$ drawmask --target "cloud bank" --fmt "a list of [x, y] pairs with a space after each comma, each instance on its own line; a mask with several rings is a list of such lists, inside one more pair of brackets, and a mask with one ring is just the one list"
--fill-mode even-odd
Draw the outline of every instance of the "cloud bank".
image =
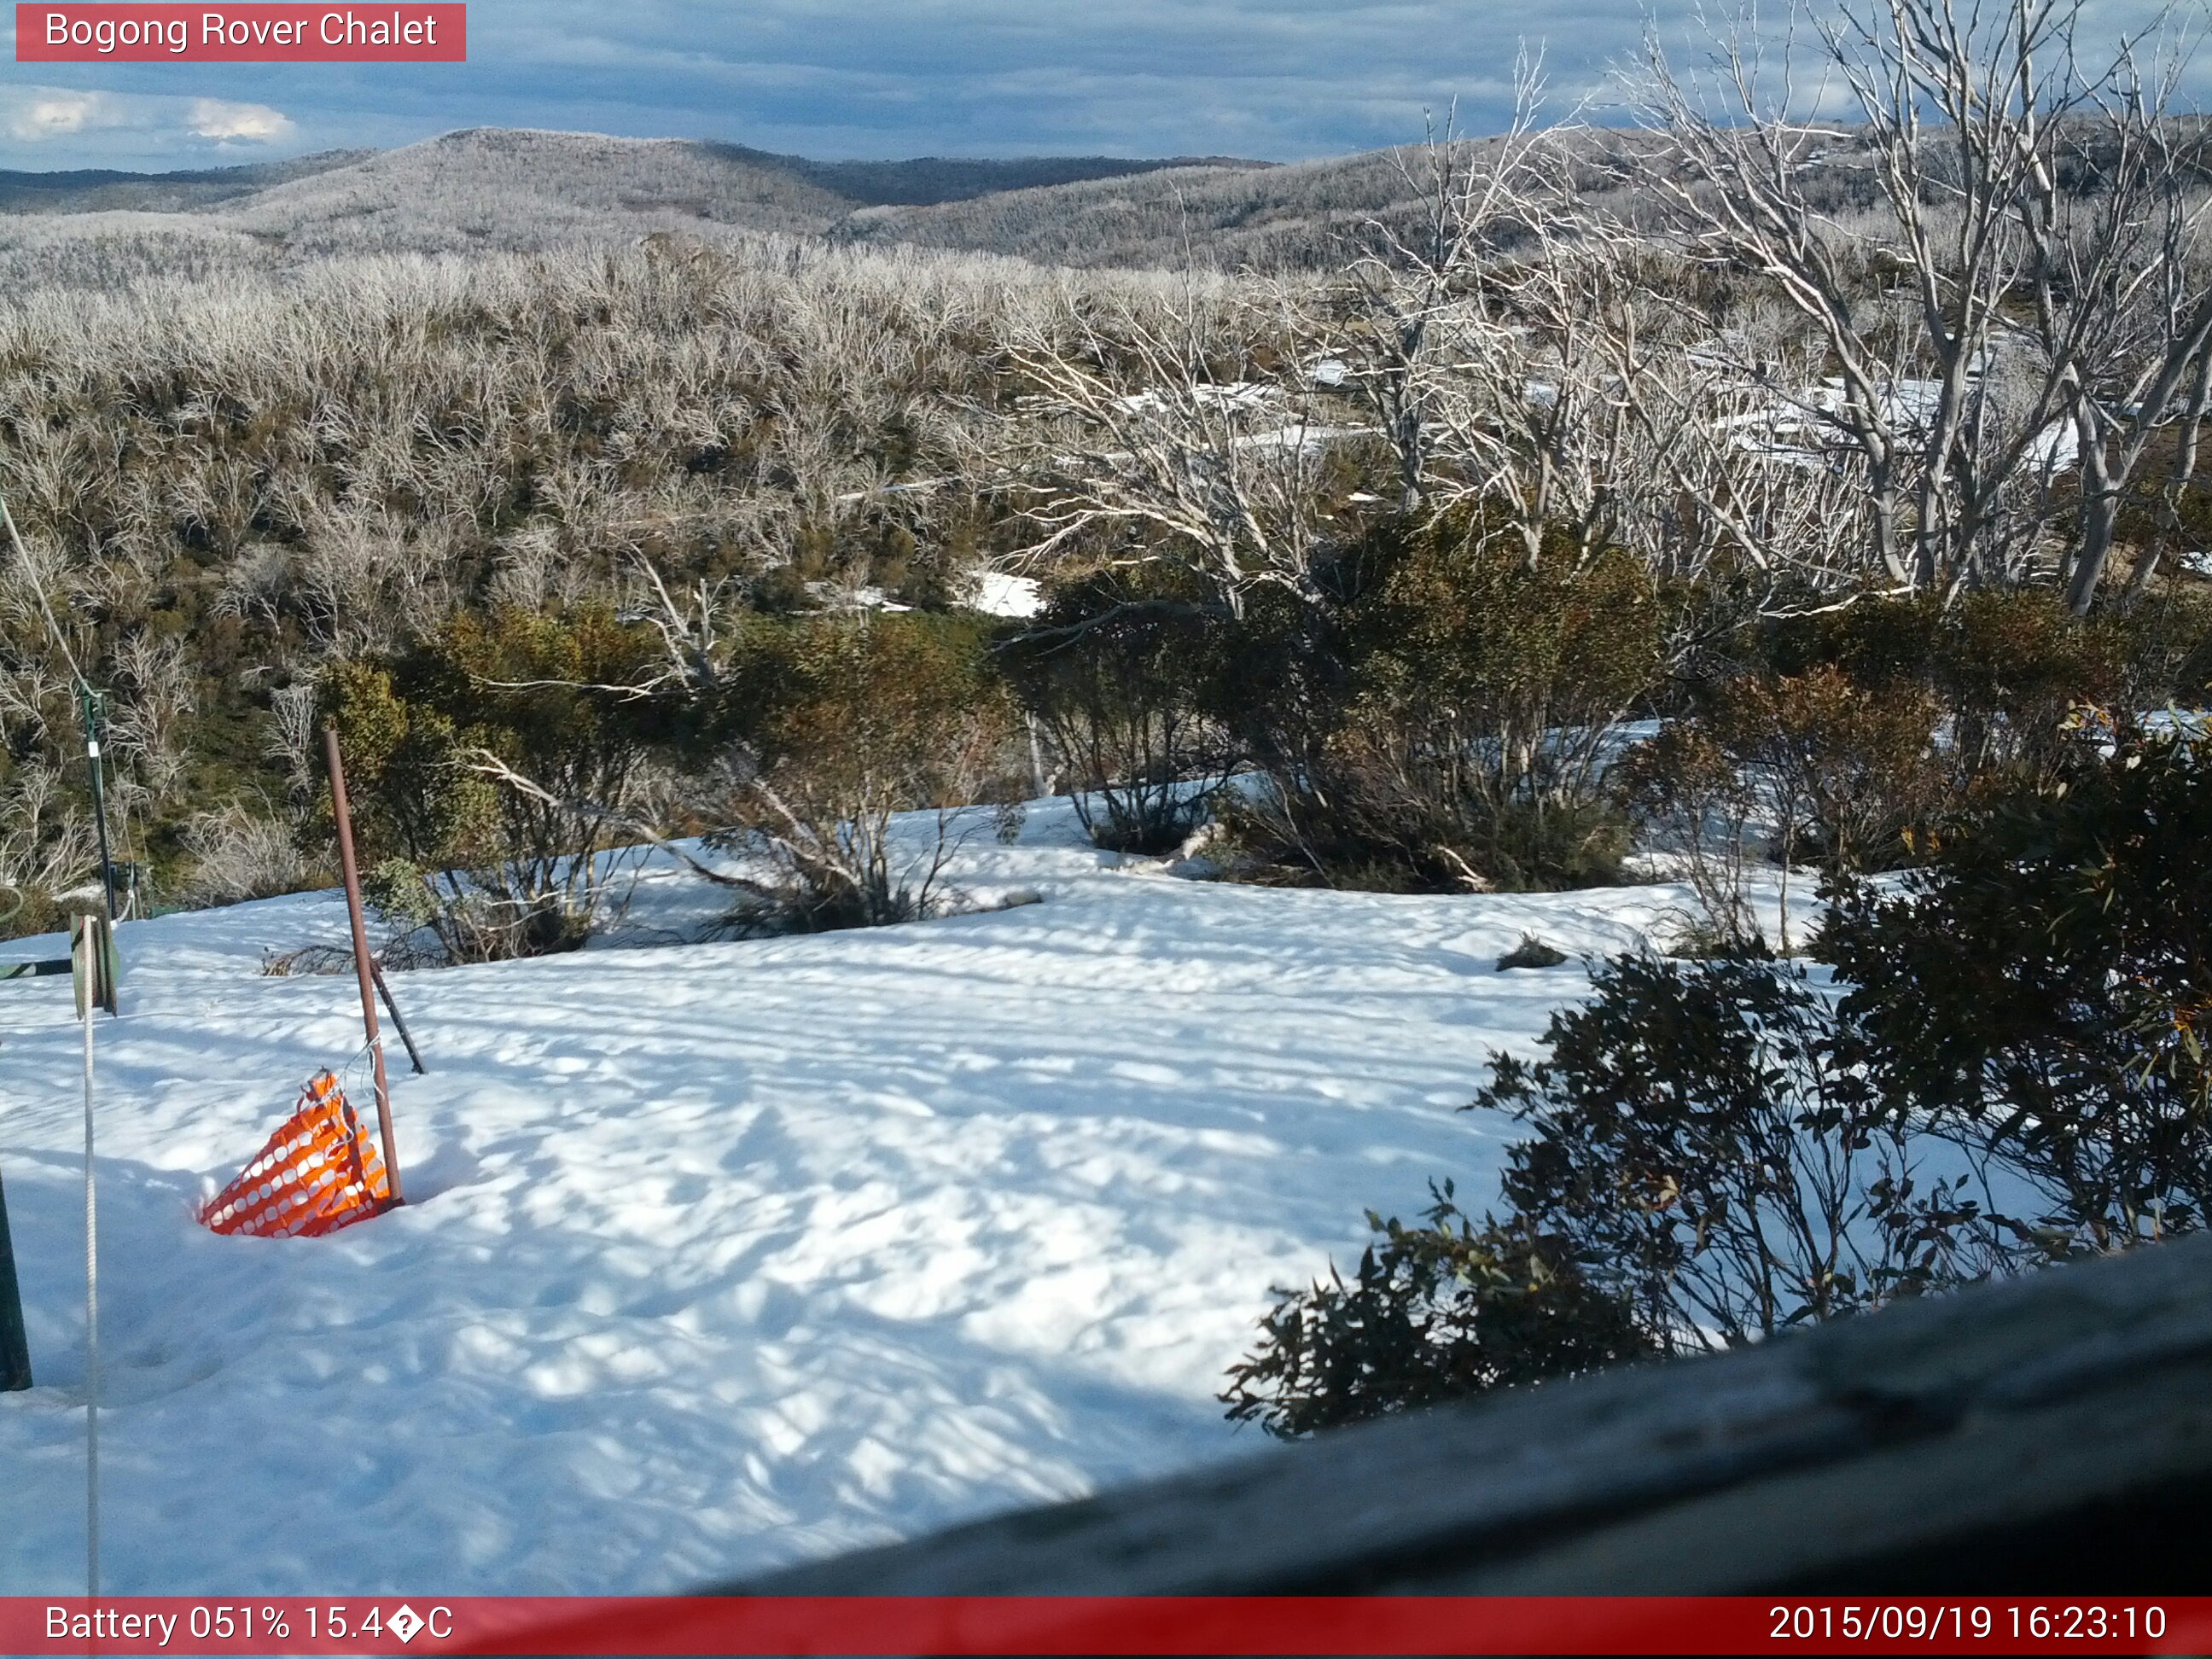
[[268, 105], [203, 96], [192, 98], [16, 83], [0, 83], [0, 134], [5, 134], [10, 164], [36, 169], [122, 164], [111, 158], [148, 155], [167, 158], [168, 166], [187, 165], [210, 151], [261, 149], [286, 143], [298, 129], [285, 112]]
[[[409, 142], [460, 126], [495, 125], [714, 138], [827, 158], [1041, 154], [1230, 154], [1284, 161], [1369, 148], [1418, 137], [1425, 116], [1457, 105], [1464, 127], [1492, 131], [1506, 117], [1516, 53], [1540, 49], [1559, 107], [1602, 86], [1608, 66], [1635, 53], [1648, 11], [1640, 0], [1563, 0], [1514, 7], [1486, 0], [472, 0], [467, 64], [290, 66], [125, 64], [70, 66], [77, 90], [15, 87], [0, 106], [0, 166], [192, 166], [222, 147], [270, 154]], [[2087, 49], [2151, 18], [2157, 0], [2092, 0], [2081, 33]], [[1661, 35], [1693, 56], [1693, 0], [1648, 0]]]

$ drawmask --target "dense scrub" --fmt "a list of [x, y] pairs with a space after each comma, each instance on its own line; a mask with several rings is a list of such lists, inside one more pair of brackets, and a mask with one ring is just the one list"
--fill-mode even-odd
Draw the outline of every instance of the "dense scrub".
[[[701, 810], [717, 828], [710, 843], [747, 859], [731, 921], [744, 929], [813, 931], [913, 921], [939, 913], [950, 902], [943, 867], [963, 833], [953, 810], [986, 801], [1012, 805], [1026, 798], [1026, 776], [1013, 767], [1012, 708], [993, 672], [981, 618], [922, 614], [763, 620], [750, 625], [730, 678], [711, 699], [718, 769], [708, 775]], [[920, 848], [902, 844], [893, 823], [898, 813], [934, 808], [937, 834]]]
[[1226, 784], [1245, 754], [1237, 738], [1231, 619], [1212, 614], [1171, 580], [1109, 570], [1062, 585], [1039, 617], [1001, 647], [999, 661], [1007, 681], [1066, 769], [1059, 782], [1071, 793], [1079, 818], [1098, 845], [1113, 850], [1150, 854], [1170, 851], [1192, 834], [1213, 809], [1215, 790]]
[[2212, 910], [2212, 769], [2204, 743], [2123, 730], [2109, 745], [2086, 733], [2053, 758], [2054, 778], [1963, 807], [1942, 821], [1937, 851], [1901, 890], [1858, 883], [1843, 889], [1819, 943], [1843, 984], [1829, 988], [1756, 947], [1688, 963], [1632, 954], [1596, 966], [1590, 1002], [1553, 1015], [1539, 1062], [1500, 1054], [1474, 1104], [1512, 1111], [1530, 1133], [1510, 1154], [1500, 1215], [1470, 1219], [1447, 1200], [1418, 1227], [1382, 1220], [1356, 1279], [1285, 1291], [1224, 1395], [1231, 1412], [1285, 1435], [1501, 1385], [1573, 1373], [1618, 1352], [1680, 1353], [1770, 1339], [1789, 1329], [2077, 1255], [2129, 1248], [2203, 1227], [2212, 1192], [2212, 1067], [2202, 1030], [2212, 993], [2204, 927]]
[[2036, 787], [1989, 803], [1947, 823], [1930, 860], [1896, 891], [1853, 887], [1823, 933], [1821, 950], [1851, 988], [1844, 1009], [1869, 1034], [1872, 1077], [1887, 1109], [2014, 1170], [2037, 1197], [2036, 1236], [2056, 1252], [2107, 1250], [2203, 1226], [2212, 1201], [2212, 1066], [2204, 1029], [2212, 1008], [2212, 763], [2204, 742], [2123, 729], [2106, 759], [2083, 740]]
[[[1060, 587], [1052, 606], [1001, 652], [1017, 692], [1073, 768], [1066, 783], [1092, 793], [1082, 809], [1100, 845], [1147, 853], [1168, 850], [1193, 830], [1212, 803], [1225, 833], [1216, 843], [1231, 868], [1267, 879], [1405, 890], [1457, 891], [1584, 884], [1611, 879], [1626, 848], [1626, 823], [1607, 781], [1619, 722], [1657, 689], [1662, 672], [1660, 599], [1646, 572], [1626, 554], [1531, 567], [1516, 544], [1486, 532], [1474, 514], [1388, 518], [1345, 539], [1314, 572], [1315, 597], [1302, 603], [1271, 593], [1234, 611], [1209, 602], [1187, 575], [1106, 574]], [[1214, 789], [1240, 765], [1258, 787], [1224, 794]]]
[[1661, 672], [1659, 605], [1647, 572], [1623, 554], [1607, 553], [1579, 568], [1564, 562], [1530, 564], [1516, 544], [1485, 533], [1469, 516], [1454, 514], [1414, 526], [1388, 523], [1344, 555], [1321, 620], [1264, 641], [1286, 695], [1247, 700], [1239, 709], [1241, 728], [1272, 787], [1246, 817], [1245, 830], [1273, 858], [1327, 881], [1442, 891], [1592, 884], [1612, 878], [1628, 843], [1605, 777], [1617, 726], [1655, 688]]
[[[586, 605], [562, 617], [508, 609], [483, 618], [464, 613], [400, 651], [343, 660], [322, 679], [320, 716], [337, 731], [346, 756], [367, 894], [397, 934], [400, 957], [461, 963], [542, 954], [579, 946], [619, 899], [620, 849], [636, 841], [648, 756], [667, 735], [651, 702], [612, 688], [643, 683], [659, 650], [650, 630], [621, 621], [605, 605]], [[302, 838], [319, 844], [328, 827], [311, 818], [301, 825]]]
[[[1612, 880], [1640, 825], [1686, 858], [1723, 944], [1757, 945], [1740, 898], [1747, 860], [1846, 876], [1919, 862], [1959, 811], [2053, 776], [2070, 723], [2200, 692], [2212, 633], [2175, 565], [2206, 515], [2196, 452], [2212, 399], [2212, 290], [2198, 155], [2154, 97], [2098, 99], [2087, 67], [2063, 58], [1997, 146], [1864, 119], [1819, 135], [1778, 112], [1720, 127], [1660, 57], [1633, 87], [1643, 131], [1537, 130], [1533, 86], [1510, 132], [1294, 168], [1170, 168], [875, 214], [842, 235], [976, 238], [1082, 263], [1156, 258], [1170, 219], [1195, 238], [1182, 274], [1054, 270], [1008, 259], [785, 240], [738, 226], [823, 229], [863, 178], [714, 148], [487, 131], [307, 168], [198, 218], [11, 228], [17, 255], [72, 248], [0, 308], [0, 481], [27, 530], [27, 564], [0, 580], [0, 885], [42, 915], [90, 866], [68, 659], [109, 689], [120, 845], [158, 896], [206, 902], [273, 890], [318, 873], [316, 712], [367, 673], [464, 734], [469, 779], [539, 825], [520, 839], [424, 835], [408, 854], [477, 872], [673, 834], [720, 830], [799, 869], [803, 842], [845, 848], [799, 886], [872, 862], [848, 817], [1006, 793], [1012, 769], [1075, 789], [1096, 838], [1119, 851], [1173, 851], [1213, 815], [1216, 864], [1249, 878], [1447, 892]], [[605, 680], [540, 679], [655, 711], [653, 740], [607, 776], [588, 720], [566, 757], [507, 721], [519, 679], [478, 663], [436, 693], [413, 665], [473, 653], [457, 618], [510, 642], [596, 615], [635, 647]], [[1047, 614], [953, 674], [909, 630], [821, 622], [884, 604], [947, 616], [990, 564], [1045, 581]], [[2005, 30], [1914, 31], [1903, 0], [1894, 70], [1929, 97], [2048, 44], [2045, 13]], [[821, 917], [910, 913], [880, 868]], [[1947, 191], [1986, 205], [1989, 237], [1950, 237]], [[1205, 262], [1242, 252], [1299, 277], [1218, 276]], [[385, 246], [509, 251], [439, 259], [353, 257]], [[1622, 722], [1658, 716], [1668, 728], [1624, 760]], [[965, 703], [902, 704], [905, 674]], [[805, 713], [746, 663], [786, 665]], [[1714, 216], [1731, 191], [1763, 204], [1752, 221]], [[927, 179], [877, 179], [902, 203]]]
[[[107, 743], [119, 799], [118, 837], [165, 896], [219, 899], [265, 890], [274, 865], [245, 848], [303, 814], [318, 777], [313, 685], [332, 663], [405, 652], [464, 613], [554, 613], [592, 605], [653, 621], [661, 642], [711, 658], [748, 613], [837, 607], [855, 589], [934, 607], [956, 599], [982, 556], [1018, 540], [976, 434], [1005, 390], [994, 352], [1013, 334], [1048, 330], [1068, 297], [1045, 272], [927, 257], [842, 255], [794, 246], [653, 246], [544, 257], [319, 264], [284, 280], [158, 283], [111, 295], [49, 289], [0, 309], [0, 477], [39, 575], [35, 587], [11, 554], [0, 577], [0, 884], [44, 895], [85, 879], [91, 852], [70, 685], [37, 602], [42, 586], [88, 675], [115, 691]], [[1091, 283], [1093, 301], [1141, 308], [1153, 289], [1139, 276]]]

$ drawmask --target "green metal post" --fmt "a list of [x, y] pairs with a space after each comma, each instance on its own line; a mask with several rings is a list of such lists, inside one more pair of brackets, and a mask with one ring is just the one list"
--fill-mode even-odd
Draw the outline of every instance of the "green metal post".
[[0, 1184], [0, 1392], [27, 1390], [33, 1384], [26, 1332], [12, 1249], [3, 1184]]

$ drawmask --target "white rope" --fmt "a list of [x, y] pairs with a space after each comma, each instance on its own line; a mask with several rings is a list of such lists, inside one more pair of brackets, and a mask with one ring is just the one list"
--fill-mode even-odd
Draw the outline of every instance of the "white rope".
[[[45, 577], [21, 538], [4, 495], [0, 495], [0, 523], [21, 564], [54, 645], [67, 665], [77, 692], [88, 702], [94, 695], [61, 628], [46, 587]], [[123, 787], [122, 768], [118, 766], [118, 804], [124, 817], [124, 850], [127, 857], [131, 852], [131, 830], [128, 797]], [[100, 749], [88, 711], [85, 738], [88, 758], [97, 764], [100, 758]]]
[[89, 688], [62, 631], [46, 591], [44, 577], [21, 539], [3, 495], [0, 497], [0, 524], [3, 524], [9, 539], [26, 571], [52, 639], [68, 665], [73, 679], [80, 689]]
[[[94, 993], [104, 963], [100, 937], [89, 924], [82, 929], [82, 950], [85, 1162], [87, 1368], [87, 1596], [99, 1595], [100, 1525], [98, 1495], [98, 1406], [99, 1383], [97, 1218], [94, 1122], [94, 1015], [100, 1000]], [[44, 577], [22, 541], [4, 496], [0, 496], [0, 524], [27, 574], [52, 638], [67, 664], [78, 691], [89, 702], [92, 691], [72, 652], [46, 591]], [[88, 713], [86, 736], [88, 757], [97, 765], [100, 750]]]
[[[82, 697], [93, 696], [93, 681], [88, 681], [77, 663], [77, 654], [69, 648], [69, 635], [62, 632], [62, 622], [53, 615], [53, 600], [46, 597], [46, 578], [25, 545], [4, 495], [0, 496], [0, 522], [31, 586], [31, 597], [38, 600], [38, 611], [46, 621], [46, 632], [69, 667], [69, 674]], [[131, 858], [131, 792], [124, 782], [124, 763], [118, 760], [115, 769], [115, 790], [124, 821], [124, 856], [129, 863], [143, 863], [143, 858]], [[84, 733], [84, 753], [88, 761], [100, 761], [100, 740], [88, 727]], [[146, 849], [146, 836], [138, 834], [139, 853]]]
[[79, 929], [82, 944], [85, 1161], [87, 1371], [86, 1376], [87, 1423], [87, 1596], [97, 1597], [100, 1592], [100, 1533], [97, 1425], [100, 1380], [96, 1189], [94, 1156], [94, 1017], [100, 1000], [94, 994], [100, 966], [98, 931], [88, 921]]

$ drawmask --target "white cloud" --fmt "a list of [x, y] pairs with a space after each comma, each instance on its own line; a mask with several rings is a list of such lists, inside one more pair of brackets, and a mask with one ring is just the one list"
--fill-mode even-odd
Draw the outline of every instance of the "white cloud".
[[295, 137], [295, 122], [285, 112], [265, 104], [222, 99], [96, 90], [34, 85], [0, 86], [0, 140], [27, 151], [20, 156], [0, 156], [0, 166], [15, 161], [38, 167], [85, 165], [143, 156], [149, 159], [246, 144], [279, 144]]
[[[478, 0], [471, 6], [469, 64], [198, 64], [181, 70], [176, 64], [82, 65], [71, 71], [93, 94], [0, 87], [0, 166], [179, 166], [319, 146], [402, 143], [457, 127], [490, 125], [723, 139], [823, 157], [1036, 154], [1229, 154], [1287, 161], [1418, 139], [1425, 119], [1455, 106], [1463, 129], [1495, 131], [1510, 113], [1510, 69], [1521, 44], [1546, 46], [1549, 116], [1566, 113], [1586, 92], [1601, 94], [1596, 119], [1622, 118], [1604, 76], [1609, 64], [1636, 58], [1647, 15], [1681, 70], [1703, 60], [1701, 14], [1724, 23], [1747, 0]], [[2093, 62], [2165, 0], [2085, 0], [2076, 39]], [[2212, 104], [2212, 49], [2200, 54], [2185, 89]], [[66, 101], [89, 95], [131, 105], [128, 117]]]
[[82, 132], [100, 112], [105, 100], [98, 94], [75, 92], [35, 92], [13, 100], [6, 116], [9, 134], [20, 142], [33, 143]]
[[295, 124], [284, 112], [265, 105], [233, 102], [212, 98], [200, 98], [192, 101], [189, 117], [190, 131], [202, 138], [218, 141], [276, 142], [289, 137], [295, 131]]

